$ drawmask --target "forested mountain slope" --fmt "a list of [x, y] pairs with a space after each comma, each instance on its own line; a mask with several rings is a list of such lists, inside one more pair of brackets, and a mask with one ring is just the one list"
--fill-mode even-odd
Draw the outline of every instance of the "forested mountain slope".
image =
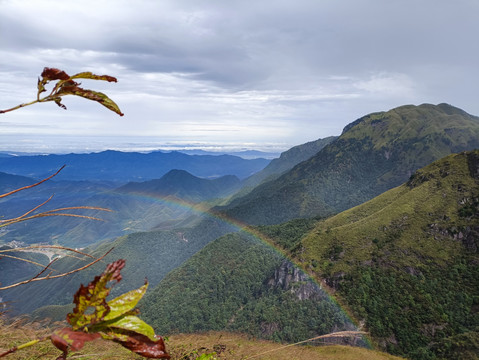
[[[148, 293], [141, 305], [142, 317], [155, 327], [156, 331], [163, 334], [184, 333], [213, 330], [226, 330], [247, 333], [259, 338], [264, 338], [284, 342], [296, 342], [336, 331], [355, 330], [355, 326], [335, 302], [303, 273], [278, 253], [255, 237], [245, 233], [235, 233], [226, 235], [212, 242], [196, 254], [183, 265], [170, 273], [160, 282], [156, 288]], [[359, 335], [343, 339], [335, 339], [336, 342], [366, 346]]]
[[[257, 227], [260, 237], [274, 242], [332, 293], [370, 333], [375, 345], [391, 353], [414, 359], [473, 359], [479, 351], [479, 207], [479, 150], [448, 156], [414, 173], [407, 182], [365, 203], [327, 219], [297, 219], [283, 224]], [[325, 296], [312, 291], [306, 277], [301, 277], [295, 267], [282, 260], [281, 256], [256, 238], [239, 233], [225, 236], [209, 244], [180, 267], [169, 274], [146, 297], [142, 307], [145, 318], [164, 333], [198, 331], [224, 328], [282, 341], [296, 341], [312, 334], [347, 327], [347, 319], [324, 302]]]
[[244, 193], [266, 180], [272, 180], [278, 177], [285, 172], [291, 169], [296, 165], [308, 159], [313, 156], [337, 137], [331, 136], [323, 139], [320, 139], [296, 146], [282, 153], [279, 158], [271, 160], [271, 162], [262, 170], [245, 179], [243, 185], [245, 188]]
[[414, 359], [471, 359], [479, 353], [479, 238], [479, 150], [448, 156], [414, 173], [408, 182], [385, 193], [366, 203], [321, 221], [304, 238], [277, 241], [291, 251], [295, 259], [318, 279], [329, 285], [352, 311], [357, 319], [363, 322], [379, 346], [391, 353], [398, 354]]
[[[73, 295], [81, 283], [86, 284], [96, 275], [102, 272], [106, 263], [121, 259], [127, 259], [122, 282], [115, 286], [112, 293], [117, 295], [141, 286], [146, 277], [153, 288], [168, 273], [179, 266], [211, 241], [237, 229], [224, 221], [206, 216], [203, 221], [193, 228], [143, 232], [137, 232], [116, 239], [110, 242], [104, 242], [93, 248], [89, 248], [82, 250], [98, 257], [112, 250], [103, 261], [85, 270], [73, 275], [55, 280], [32, 283], [1, 292], [4, 299], [14, 301], [12, 305], [12, 313], [21, 313], [30, 312], [40, 307], [48, 305], [63, 305], [72, 303]], [[55, 262], [54, 270], [58, 271], [75, 269], [87, 263], [77, 257], [64, 257]], [[39, 271], [34, 268], [28, 275], [33, 276]], [[33, 293], [36, 301], [31, 301]], [[27, 272], [21, 275], [28, 276]]]
[[366, 201], [406, 181], [415, 170], [451, 153], [479, 148], [479, 118], [447, 104], [432, 105], [425, 104], [418, 106], [409, 105], [399, 107], [386, 112], [373, 113], [357, 120], [346, 127], [341, 136], [322, 149], [314, 156], [298, 165], [277, 179], [260, 185], [244, 197], [235, 200], [223, 211], [229, 216], [251, 224], [273, 224], [300, 217], [320, 216], [331, 215]]

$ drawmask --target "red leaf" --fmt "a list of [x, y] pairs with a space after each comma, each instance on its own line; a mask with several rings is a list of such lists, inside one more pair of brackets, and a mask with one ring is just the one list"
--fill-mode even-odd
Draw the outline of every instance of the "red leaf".
[[[86, 326], [90, 326], [103, 320], [104, 316], [110, 311], [110, 308], [106, 301], [106, 297], [109, 295], [110, 289], [106, 285], [111, 281], [115, 281], [119, 282], [122, 278], [120, 271], [125, 265], [125, 260], [121, 259], [109, 264], [101, 276], [96, 276], [93, 281], [86, 286], [82, 284], [74, 296], [75, 307], [72, 313], [67, 314], [67, 320], [75, 331]], [[93, 313], [89, 313], [87, 312], [93, 308]]]
[[166, 352], [166, 348], [163, 340], [161, 336], [156, 335], [157, 340], [155, 341], [144, 335], [131, 331], [124, 331], [123, 334], [128, 336], [127, 340], [124, 340], [124, 336], [120, 339], [113, 339], [113, 340], [129, 350], [147, 358], [164, 359], [170, 359], [170, 355]]
[[88, 333], [80, 331], [74, 331], [69, 328], [62, 328], [57, 330], [52, 334], [50, 338], [54, 346], [63, 352], [63, 356], [65, 357], [69, 350], [77, 351], [81, 350], [85, 342], [90, 341], [97, 339], [101, 337], [101, 335], [97, 333]]
[[116, 281], [118, 282], [122, 280], [121, 270], [123, 269], [126, 263], [125, 259], [120, 259], [112, 263], [108, 264], [103, 274], [111, 274], [110, 281]]
[[63, 71], [55, 68], [49, 68], [45, 67], [41, 75], [44, 79], [49, 80], [66, 80], [70, 78], [70, 76]]

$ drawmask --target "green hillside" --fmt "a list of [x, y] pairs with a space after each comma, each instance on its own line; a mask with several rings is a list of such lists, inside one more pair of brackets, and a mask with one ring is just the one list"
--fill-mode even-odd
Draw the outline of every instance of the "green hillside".
[[[227, 332], [210, 332], [201, 334], [184, 334], [174, 335], [166, 339], [166, 348], [172, 360], [205, 359], [204, 354], [216, 353], [215, 359], [222, 360], [244, 359], [283, 360], [303, 359], [312, 360], [401, 360], [399, 358], [388, 354], [362, 348], [347, 346], [305, 346], [299, 345], [285, 348], [284, 345], [268, 341], [255, 340], [243, 334]], [[24, 344], [27, 339], [40, 339], [51, 334], [53, 328], [45, 327], [44, 323], [22, 324], [18, 321], [12, 325], [5, 318], [0, 316], [0, 352], [12, 347]], [[79, 352], [72, 354], [71, 359], [96, 360], [140, 360], [145, 358], [130, 351], [111, 341], [98, 340], [86, 343], [84, 348]], [[8, 355], [7, 359], [19, 360], [32, 359], [56, 359], [61, 353], [49, 340], [39, 344]]]
[[283, 222], [294, 218], [331, 215], [360, 204], [406, 181], [413, 172], [426, 165], [451, 153], [479, 148], [479, 118], [468, 114], [461, 110], [446, 104], [434, 105], [424, 104], [419, 106], [407, 105], [385, 112], [374, 113], [357, 120], [346, 127], [341, 136], [326, 146], [314, 156], [299, 164], [279, 178], [261, 185], [242, 198], [237, 200], [224, 210], [231, 217], [253, 224], [273, 224]]
[[[318, 279], [329, 286], [360, 322], [364, 323], [377, 345], [391, 353], [414, 359], [476, 359], [479, 352], [479, 214], [479, 150], [448, 156], [414, 173], [406, 183], [389, 191], [366, 203], [319, 222], [306, 236], [293, 239], [286, 243], [295, 258]], [[279, 236], [279, 243], [286, 241]]]
[[285, 172], [291, 169], [296, 165], [308, 159], [316, 154], [323, 148], [338, 137], [333, 136], [320, 139], [295, 146], [281, 154], [279, 158], [274, 159], [262, 170], [245, 179], [243, 183], [243, 189], [233, 196], [235, 198], [246, 195], [249, 192], [256, 186], [265, 181], [270, 181], [277, 178]]
[[[112, 290], [112, 295], [119, 294], [142, 286], [146, 277], [153, 288], [168, 273], [183, 263], [212, 240], [235, 230], [231, 225], [217, 219], [205, 218], [202, 222], [193, 228], [144, 232], [135, 233], [115, 239], [114, 241], [101, 243], [97, 247], [83, 250], [98, 257], [105, 254], [108, 250], [112, 250], [103, 261], [83, 271], [64, 278], [27, 284], [20, 287], [2, 292], [3, 299], [14, 301], [12, 308], [12, 313], [20, 313], [31, 312], [35, 309], [49, 305], [61, 305], [70, 304], [76, 291], [81, 283], [88, 284], [94, 276], [103, 271], [105, 264], [121, 258], [126, 260], [126, 264], [122, 282]], [[58, 271], [64, 271], [74, 269], [86, 264], [85, 260], [78, 259], [78, 257], [65, 257], [55, 262], [54, 269]], [[36, 301], [31, 301], [33, 295]], [[37, 273], [33, 271], [32, 276]]]
[[[166, 276], [155, 289], [149, 292], [141, 305], [142, 317], [160, 333], [167, 334], [225, 330], [245, 333], [261, 338], [284, 342], [295, 342], [336, 331], [347, 330], [355, 330], [355, 326], [334, 302], [323, 291], [276, 251], [250, 235], [237, 233], [227, 235], [209, 244], [183, 265]], [[360, 338], [349, 338], [345, 340], [347, 344], [366, 345]]]

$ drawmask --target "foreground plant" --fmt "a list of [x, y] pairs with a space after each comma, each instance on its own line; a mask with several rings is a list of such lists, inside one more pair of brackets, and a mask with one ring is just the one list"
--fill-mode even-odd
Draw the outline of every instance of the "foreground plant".
[[[138, 311], [134, 308], [147, 290], [147, 283], [138, 289], [126, 293], [110, 301], [106, 300], [112, 288], [107, 286], [110, 282], [119, 282], [122, 278], [121, 271], [125, 265], [125, 260], [120, 259], [108, 265], [105, 271], [86, 286], [81, 285], [74, 297], [75, 309], [66, 317], [70, 326], [55, 330], [51, 335], [30, 341], [0, 354], [3, 357], [41, 342], [50, 339], [54, 346], [63, 352], [56, 360], [65, 359], [70, 351], [80, 351], [85, 343], [100, 338], [116, 342], [133, 352], [145, 357], [170, 359], [166, 352], [163, 339], [155, 334], [152, 327], [137, 317]], [[74, 79], [89, 79], [116, 82], [116, 78], [106, 75], [96, 75], [89, 72], [84, 72], [71, 76], [61, 70], [45, 67], [37, 84], [37, 99], [31, 102], [19, 105], [12, 108], [0, 111], [4, 113], [37, 103], [53, 101], [62, 108], [67, 109], [61, 102], [64, 95], [75, 95], [97, 102], [123, 117], [119, 108], [109, 97], [102, 93], [81, 88], [79, 83]], [[34, 213], [40, 208], [50, 201], [52, 197], [20, 216], [0, 221], [0, 228], [6, 226], [40, 217], [53, 216], [69, 216], [101, 220], [96, 218], [83, 215], [72, 214], [69, 210], [84, 209], [110, 211], [107, 209], [81, 206], [75, 207], [69, 207]], [[47, 265], [36, 264], [44, 267], [40, 273], [28, 280], [0, 288], [0, 290], [39, 280], [51, 279], [68, 275], [85, 269], [102, 259], [106, 254], [85, 266], [65, 273], [51, 276], [51, 272], [44, 276], [40, 276], [50, 270], [50, 266], [54, 260]], [[35, 184], [14, 190], [8, 193], [0, 195], [0, 199], [39, 185], [57, 175], [61, 170]], [[0, 251], [0, 257], [8, 257], [24, 261], [28, 261], [5, 253], [9, 251], [30, 250], [35, 247], [31, 246], [26, 248]], [[47, 91], [45, 87], [50, 81], [57, 81], [50, 93], [44, 97], [40, 96]], [[61, 248], [79, 253], [76, 249]]]
[[51, 335], [37, 339], [11, 349], [1, 354], [0, 358], [17, 351], [34, 345], [43, 341], [50, 340], [62, 353], [56, 360], [66, 359], [69, 352], [80, 351], [86, 342], [101, 338], [115, 342], [135, 353], [147, 358], [166, 359], [171, 358], [166, 351], [164, 342], [161, 336], [155, 334], [153, 328], [136, 316], [139, 312], [135, 307], [146, 291], [148, 286], [147, 282], [139, 288], [128, 292], [109, 301], [106, 300], [112, 288], [107, 286], [110, 282], [119, 282], [122, 278], [121, 271], [125, 265], [125, 260], [121, 259], [108, 265], [103, 273], [86, 286], [82, 284], [74, 296], [75, 309], [67, 315], [67, 320], [70, 326], [55, 330]]
[[[54, 68], [45, 67], [37, 84], [37, 99], [27, 103], [21, 104], [6, 110], [0, 110], [0, 114], [8, 112], [37, 103], [54, 101], [61, 108], [66, 109], [65, 105], [61, 103], [63, 96], [70, 95], [74, 95], [95, 101], [121, 116], [125, 115], [120, 110], [116, 103], [103, 93], [79, 87], [82, 85], [74, 80], [79, 79], [101, 80], [111, 82], [117, 82], [117, 78], [107, 75], [97, 75], [90, 72], [83, 72], [70, 76], [64, 71]], [[46, 91], [46, 85], [52, 81], [57, 81], [50, 93], [44, 97], [40, 96]]]
[[[99, 258], [95, 259], [90, 255], [83, 253], [71, 248], [61, 247], [49, 245], [39, 247], [34, 245], [23, 248], [7, 249], [0, 250], [0, 259], [3, 257], [31, 263], [42, 267], [42, 270], [36, 275], [29, 279], [6, 286], [0, 286], [0, 290], [4, 290], [35, 281], [51, 279], [66, 276], [85, 269], [99, 261], [107, 255], [107, 253]], [[0, 114], [20, 109], [20, 108], [38, 103], [54, 101], [61, 108], [66, 109], [66, 106], [61, 103], [63, 96], [70, 95], [78, 96], [95, 101], [121, 116], [124, 116], [117, 104], [106, 95], [99, 92], [82, 88], [76, 79], [84, 79], [99, 80], [111, 82], [118, 82], [115, 77], [107, 75], [97, 75], [90, 72], [83, 72], [70, 76], [66, 72], [56, 68], [45, 67], [42, 72], [37, 84], [37, 99], [5, 110], [0, 110]], [[10, 255], [11, 252], [38, 250], [39, 248], [44, 249], [59, 249], [68, 253], [76, 253], [92, 259], [87, 265], [59, 274], [52, 275], [51, 264], [58, 259], [53, 259], [49, 264], [45, 265], [39, 264], [22, 258], [17, 256]], [[101, 211], [112, 211], [104, 208], [88, 206], [77, 206], [61, 208], [40, 212], [37, 211], [50, 201], [53, 195], [49, 199], [29, 210], [22, 215], [12, 218], [0, 220], [0, 228], [20, 222], [26, 221], [37, 218], [53, 216], [62, 216], [75, 217], [96, 220], [101, 220], [99, 218], [71, 213], [71, 210], [77, 210], [81, 209]], [[54, 174], [32, 185], [19, 188], [4, 194], [0, 195], [0, 200], [21, 191], [35, 187], [52, 178], [58, 174], [64, 167], [64, 166]], [[49, 83], [57, 81], [48, 95], [42, 97], [43, 93], [47, 92], [46, 87]]]

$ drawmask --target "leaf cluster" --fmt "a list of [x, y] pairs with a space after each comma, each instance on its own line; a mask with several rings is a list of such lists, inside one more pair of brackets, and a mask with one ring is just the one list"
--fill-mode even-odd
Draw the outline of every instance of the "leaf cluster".
[[85, 341], [90, 341], [101, 337], [107, 340], [111, 340], [120, 344], [133, 352], [149, 358], [169, 358], [163, 340], [160, 336], [155, 335], [153, 328], [136, 316], [139, 312], [134, 308], [147, 290], [148, 284], [146, 283], [140, 288], [130, 291], [109, 301], [105, 300], [110, 292], [110, 288], [106, 286], [111, 282], [118, 282], [122, 280], [121, 270], [125, 265], [125, 261], [121, 259], [108, 265], [104, 272], [86, 286], [81, 285], [74, 297], [75, 309], [66, 316], [71, 328], [63, 328], [55, 331], [51, 338], [53, 344], [63, 352], [63, 359], [68, 353], [69, 349], [76, 351], [81, 349]]
[[34, 345], [38, 342], [49, 338], [52, 342], [62, 353], [58, 360], [66, 359], [70, 350], [75, 351], [81, 350], [86, 342], [92, 341], [101, 338], [115, 342], [131, 351], [144, 357], [162, 359], [169, 359], [170, 357], [166, 351], [165, 345], [161, 336], [156, 335], [152, 327], [137, 317], [138, 311], [135, 307], [145, 293], [148, 286], [147, 282], [139, 288], [123, 294], [109, 301], [106, 301], [112, 287], [107, 287], [111, 282], [118, 283], [122, 278], [121, 271], [125, 265], [125, 260], [121, 259], [108, 265], [103, 273], [95, 278], [86, 287], [82, 284], [74, 296], [75, 309], [67, 315], [67, 320], [70, 326], [55, 330], [52, 335], [43, 339], [35, 340], [12, 349], [0, 355], [2, 357], [25, 347]]
[[[65, 110], [66, 106], [62, 102], [63, 96], [70, 95], [74, 95], [85, 98], [89, 100], [95, 101], [121, 116], [125, 115], [121, 111], [116, 103], [103, 93], [87, 89], [80, 87], [81, 84], [74, 80], [79, 79], [83, 79], [100, 80], [110, 82], [117, 82], [117, 78], [107, 75], [97, 75], [90, 72], [83, 72], [70, 76], [65, 71], [58, 69], [45, 67], [37, 84], [37, 99], [31, 102], [19, 105], [9, 109], [4, 110], [0, 110], [0, 113], [4, 113], [37, 103], [48, 102], [52, 101]], [[43, 93], [47, 92], [46, 86], [53, 81], [57, 81], [48, 95], [42, 97]]]

